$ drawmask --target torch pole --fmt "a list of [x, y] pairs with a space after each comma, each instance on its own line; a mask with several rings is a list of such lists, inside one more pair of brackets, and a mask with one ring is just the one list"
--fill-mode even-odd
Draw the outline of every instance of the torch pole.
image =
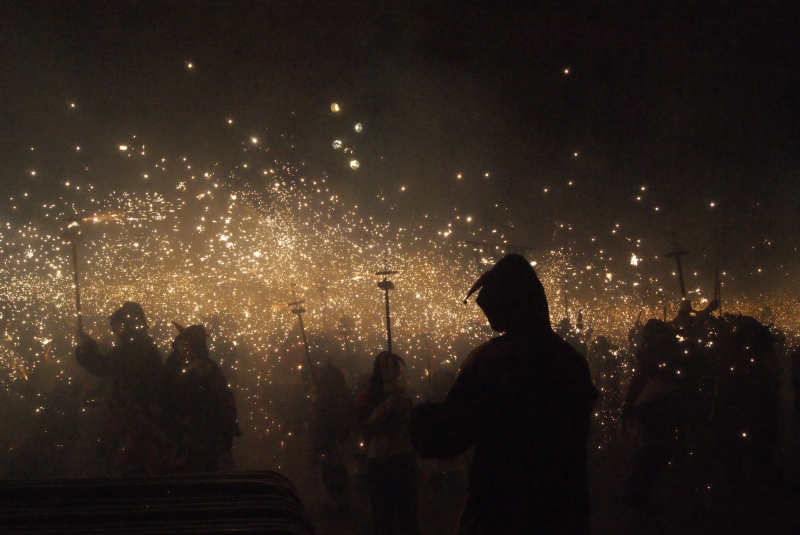
[[388, 352], [392, 353], [392, 342], [391, 323], [389, 295], [388, 286], [385, 290], [385, 312], [386, 320], [387, 340]]
[[384, 271], [375, 273], [376, 275], [384, 277], [382, 281], [378, 282], [378, 287], [384, 291], [385, 295], [385, 309], [387, 338], [387, 349], [390, 354], [392, 351], [392, 343], [391, 322], [389, 298], [389, 290], [394, 289], [392, 281], [388, 280], [386, 276], [396, 274], [399, 272], [397, 271], [388, 270], [385, 266]]
[[72, 246], [72, 255], [73, 271], [75, 291], [75, 296], [77, 315], [78, 330], [83, 332], [81, 305], [80, 293], [79, 276], [77, 256], [77, 247], [76, 242], [74, 239], [71, 244]]
[[308, 365], [309, 374], [311, 374], [313, 368], [312, 363], [309, 345], [308, 344], [303, 321], [302, 319], [302, 315], [306, 310], [301, 306], [304, 302], [304, 300], [298, 300], [296, 296], [295, 287], [296, 286], [293, 282], [292, 287], [292, 294], [294, 301], [288, 304], [292, 313], [296, 315], [298, 319], [303, 341]]

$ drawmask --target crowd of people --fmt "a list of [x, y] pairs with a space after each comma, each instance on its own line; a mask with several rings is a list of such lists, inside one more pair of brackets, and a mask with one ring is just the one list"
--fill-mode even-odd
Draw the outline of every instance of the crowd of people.
[[213, 471], [225, 466], [226, 456], [229, 464], [233, 438], [241, 435], [234, 398], [227, 381], [217, 363], [209, 358], [206, 329], [203, 325], [182, 326], [174, 323], [178, 333], [172, 345], [173, 350], [164, 363], [156, 345], [147, 333], [148, 326], [144, 311], [138, 303], [127, 302], [110, 317], [111, 328], [117, 339], [115, 344], [107, 353], [103, 353], [95, 340], [81, 330], [79, 334], [80, 343], [75, 352], [78, 363], [93, 375], [111, 379], [111, 389], [107, 397], [109, 412], [103, 435], [103, 458], [110, 474], [127, 475]]
[[[781, 423], [782, 366], [778, 358], [781, 336], [751, 317], [717, 313], [718, 301], [696, 312], [686, 300], [676, 318], [636, 323], [625, 349], [566, 320], [553, 329], [545, 292], [531, 264], [519, 255], [508, 255], [483, 274], [470, 290], [497, 336], [469, 352], [456, 374], [443, 370], [432, 376], [423, 402], [409, 390], [404, 359], [385, 350], [374, 357], [372, 372], [362, 384], [346, 376], [329, 358], [306, 374], [307, 428], [312, 464], [318, 471], [328, 496], [327, 515], [350, 514], [349, 490], [354, 458], [364, 469], [376, 534], [418, 534], [419, 464], [444, 463], [435, 466], [468, 466], [467, 496], [457, 533], [589, 533], [588, 448], [602, 448], [625, 434], [637, 434], [639, 445], [623, 499], [632, 510], [646, 511], [663, 470], [674, 460], [691, 455], [707, 477], [734, 485], [744, 471], [768, 472], [775, 467]], [[105, 420], [100, 439], [102, 474], [127, 476], [232, 470], [234, 438], [242, 436], [233, 389], [209, 348], [207, 326], [177, 324], [171, 353], [164, 359], [149, 334], [143, 307], [128, 301], [108, 319], [116, 340], [105, 350], [81, 329], [75, 359], [88, 373], [107, 380]], [[800, 350], [791, 356], [795, 404], [800, 400]]]

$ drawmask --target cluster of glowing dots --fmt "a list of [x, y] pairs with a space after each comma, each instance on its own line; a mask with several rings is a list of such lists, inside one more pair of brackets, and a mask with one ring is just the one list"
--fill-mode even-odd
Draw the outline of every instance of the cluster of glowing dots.
[[[2, 222], [0, 229], [0, 380], [7, 388], [46, 373], [66, 382], [74, 375], [75, 309], [70, 246], [60, 238], [66, 218], [79, 214], [89, 217], [78, 224], [85, 241], [77, 243], [85, 327], [95, 339], [111, 339], [106, 318], [125, 301], [141, 302], [150, 320], [152, 336], [166, 354], [175, 333], [170, 321], [210, 326], [212, 350], [225, 369], [237, 377], [251, 421], [268, 419], [268, 409], [259, 404], [259, 389], [268, 384], [299, 383], [306, 360], [297, 320], [286, 304], [294, 300], [291, 284], [296, 284], [297, 298], [306, 300], [304, 318], [314, 363], [330, 358], [347, 373], [350, 366], [356, 374], [369, 372], [371, 356], [385, 347], [384, 302], [375, 273], [385, 266], [398, 271], [391, 296], [394, 348], [407, 362], [409, 378], [419, 380], [442, 368], [455, 369], [468, 350], [493, 335], [476, 305], [461, 303], [466, 291], [503, 251], [485, 251], [458, 240], [444, 214], [395, 226], [343, 203], [324, 177], [307, 177], [287, 162], [251, 160], [262, 182], [241, 186], [235, 172], [191, 170], [192, 161], [181, 161], [181, 171], [158, 192], [119, 192], [73, 202], [58, 197], [30, 210], [30, 222]], [[536, 269], [548, 296], [554, 326], [565, 316], [575, 325], [580, 310], [586, 327], [622, 346], [630, 329], [636, 322], [677, 313], [677, 304], [651, 299], [645, 303], [617, 273], [602, 252], [588, 260], [559, 249], [537, 253]], [[800, 332], [798, 300], [784, 295], [726, 303], [727, 308], [760, 317], [767, 316], [789, 332]], [[476, 239], [504, 240], [494, 228], [479, 229], [478, 217], [458, 215]], [[619, 258], [619, 263], [638, 267], [642, 258], [632, 255]], [[445, 234], [425, 229], [448, 228]], [[128, 154], [130, 144], [118, 148]], [[245, 145], [258, 145], [257, 137]]]

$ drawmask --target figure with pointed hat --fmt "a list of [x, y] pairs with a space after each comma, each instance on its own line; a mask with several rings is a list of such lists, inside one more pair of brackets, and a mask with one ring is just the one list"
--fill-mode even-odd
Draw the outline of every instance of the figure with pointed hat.
[[173, 341], [173, 352], [168, 356], [160, 385], [158, 397], [163, 429], [171, 450], [161, 471], [177, 473], [210, 472], [219, 470], [224, 459], [228, 457], [229, 462], [234, 437], [242, 436], [237, 421], [237, 412], [234, 398], [227, 381], [218, 365], [210, 358], [205, 327], [201, 324], [185, 327], [173, 322], [179, 333]]
[[458, 530], [458, 534], [519, 534], [538, 533], [589, 534], [589, 499], [587, 469], [587, 448], [592, 409], [598, 394], [592, 383], [586, 359], [552, 330], [547, 301], [543, 287], [530, 263], [521, 255], [506, 256], [480, 277], [467, 295], [480, 291], [476, 301], [494, 330], [502, 334], [472, 351], [462, 365], [457, 380], [442, 403], [422, 403], [412, 410], [410, 425], [412, 444], [422, 457], [451, 459], [474, 447], [466, 499]]
[[102, 445], [103, 456], [110, 472], [122, 475], [134, 475], [146, 473], [155, 442], [151, 410], [154, 400], [155, 389], [162, 370], [162, 357], [156, 345], [147, 333], [148, 327], [144, 311], [139, 303], [127, 302], [108, 318], [116, 338], [116, 343], [106, 355], [101, 351], [96, 341], [81, 329], [78, 333], [80, 343], [76, 349], [76, 359], [82, 367], [95, 376], [112, 379], [109, 397], [109, 415]]

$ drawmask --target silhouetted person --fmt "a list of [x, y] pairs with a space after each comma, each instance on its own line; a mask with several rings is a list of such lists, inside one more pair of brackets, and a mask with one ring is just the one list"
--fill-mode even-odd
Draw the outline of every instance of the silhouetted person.
[[392, 534], [403, 535], [419, 533], [417, 510], [417, 472], [415, 455], [409, 439], [408, 424], [412, 403], [405, 386], [404, 363], [398, 355], [384, 351], [376, 357], [369, 387], [359, 396], [357, 408], [367, 442], [368, 482], [376, 535]]
[[780, 381], [777, 359], [774, 352], [775, 338], [768, 328], [752, 317], [726, 314], [725, 318], [726, 334], [720, 342], [722, 357], [717, 375], [715, 407], [711, 419], [713, 458], [723, 470], [728, 482], [737, 485], [741, 479], [742, 469], [748, 465], [763, 473], [772, 468], [780, 439]]
[[106, 460], [112, 471], [124, 474], [141, 474], [148, 471], [148, 464], [155, 449], [155, 433], [153, 429], [151, 411], [156, 385], [162, 370], [162, 357], [156, 345], [147, 333], [148, 327], [143, 309], [138, 303], [126, 302], [121, 308], [113, 313], [110, 318], [111, 328], [117, 338], [116, 345], [106, 354], [102, 353], [97, 343], [83, 331], [78, 332], [80, 343], [76, 349], [76, 358], [79, 364], [93, 375], [110, 378], [112, 382], [108, 401], [110, 410], [103, 443]]
[[349, 480], [347, 464], [353, 453], [353, 436], [356, 419], [354, 399], [342, 371], [329, 362], [315, 369], [313, 375], [311, 427], [312, 454], [315, 462], [319, 462], [323, 484], [331, 501], [329, 513], [335, 514], [348, 512], [350, 507], [348, 498]]
[[413, 444], [421, 456], [450, 460], [474, 446], [474, 454], [469, 473], [468, 495], [459, 524], [458, 534], [589, 534], [589, 497], [587, 477], [587, 446], [592, 409], [598, 394], [592, 383], [586, 359], [552, 330], [544, 289], [530, 264], [520, 255], [508, 255], [480, 277], [468, 295], [480, 289], [477, 301], [495, 331], [505, 333], [474, 349], [462, 365], [458, 378], [442, 404], [426, 403], [417, 406], [412, 413], [410, 430]]
[[222, 457], [230, 455], [234, 436], [242, 436], [237, 421], [237, 411], [232, 393], [220, 368], [209, 356], [206, 331], [203, 325], [194, 325], [185, 328], [175, 323], [179, 333], [173, 343], [174, 350], [167, 359], [159, 393], [159, 404], [163, 426], [171, 450], [164, 471], [184, 473], [195, 472], [209, 472], [218, 470]]
[[[635, 509], [643, 510], [648, 507], [651, 493], [664, 469], [675, 453], [680, 435], [675, 432], [682, 428], [685, 420], [683, 397], [681, 393], [676, 363], [679, 355], [678, 339], [672, 324], [651, 318], [644, 326], [641, 342], [636, 355], [635, 371], [622, 407], [622, 420], [623, 430], [635, 422], [641, 431], [642, 445], [638, 452], [624, 497], [625, 504]], [[689, 317], [686, 311], [685, 318]]]

